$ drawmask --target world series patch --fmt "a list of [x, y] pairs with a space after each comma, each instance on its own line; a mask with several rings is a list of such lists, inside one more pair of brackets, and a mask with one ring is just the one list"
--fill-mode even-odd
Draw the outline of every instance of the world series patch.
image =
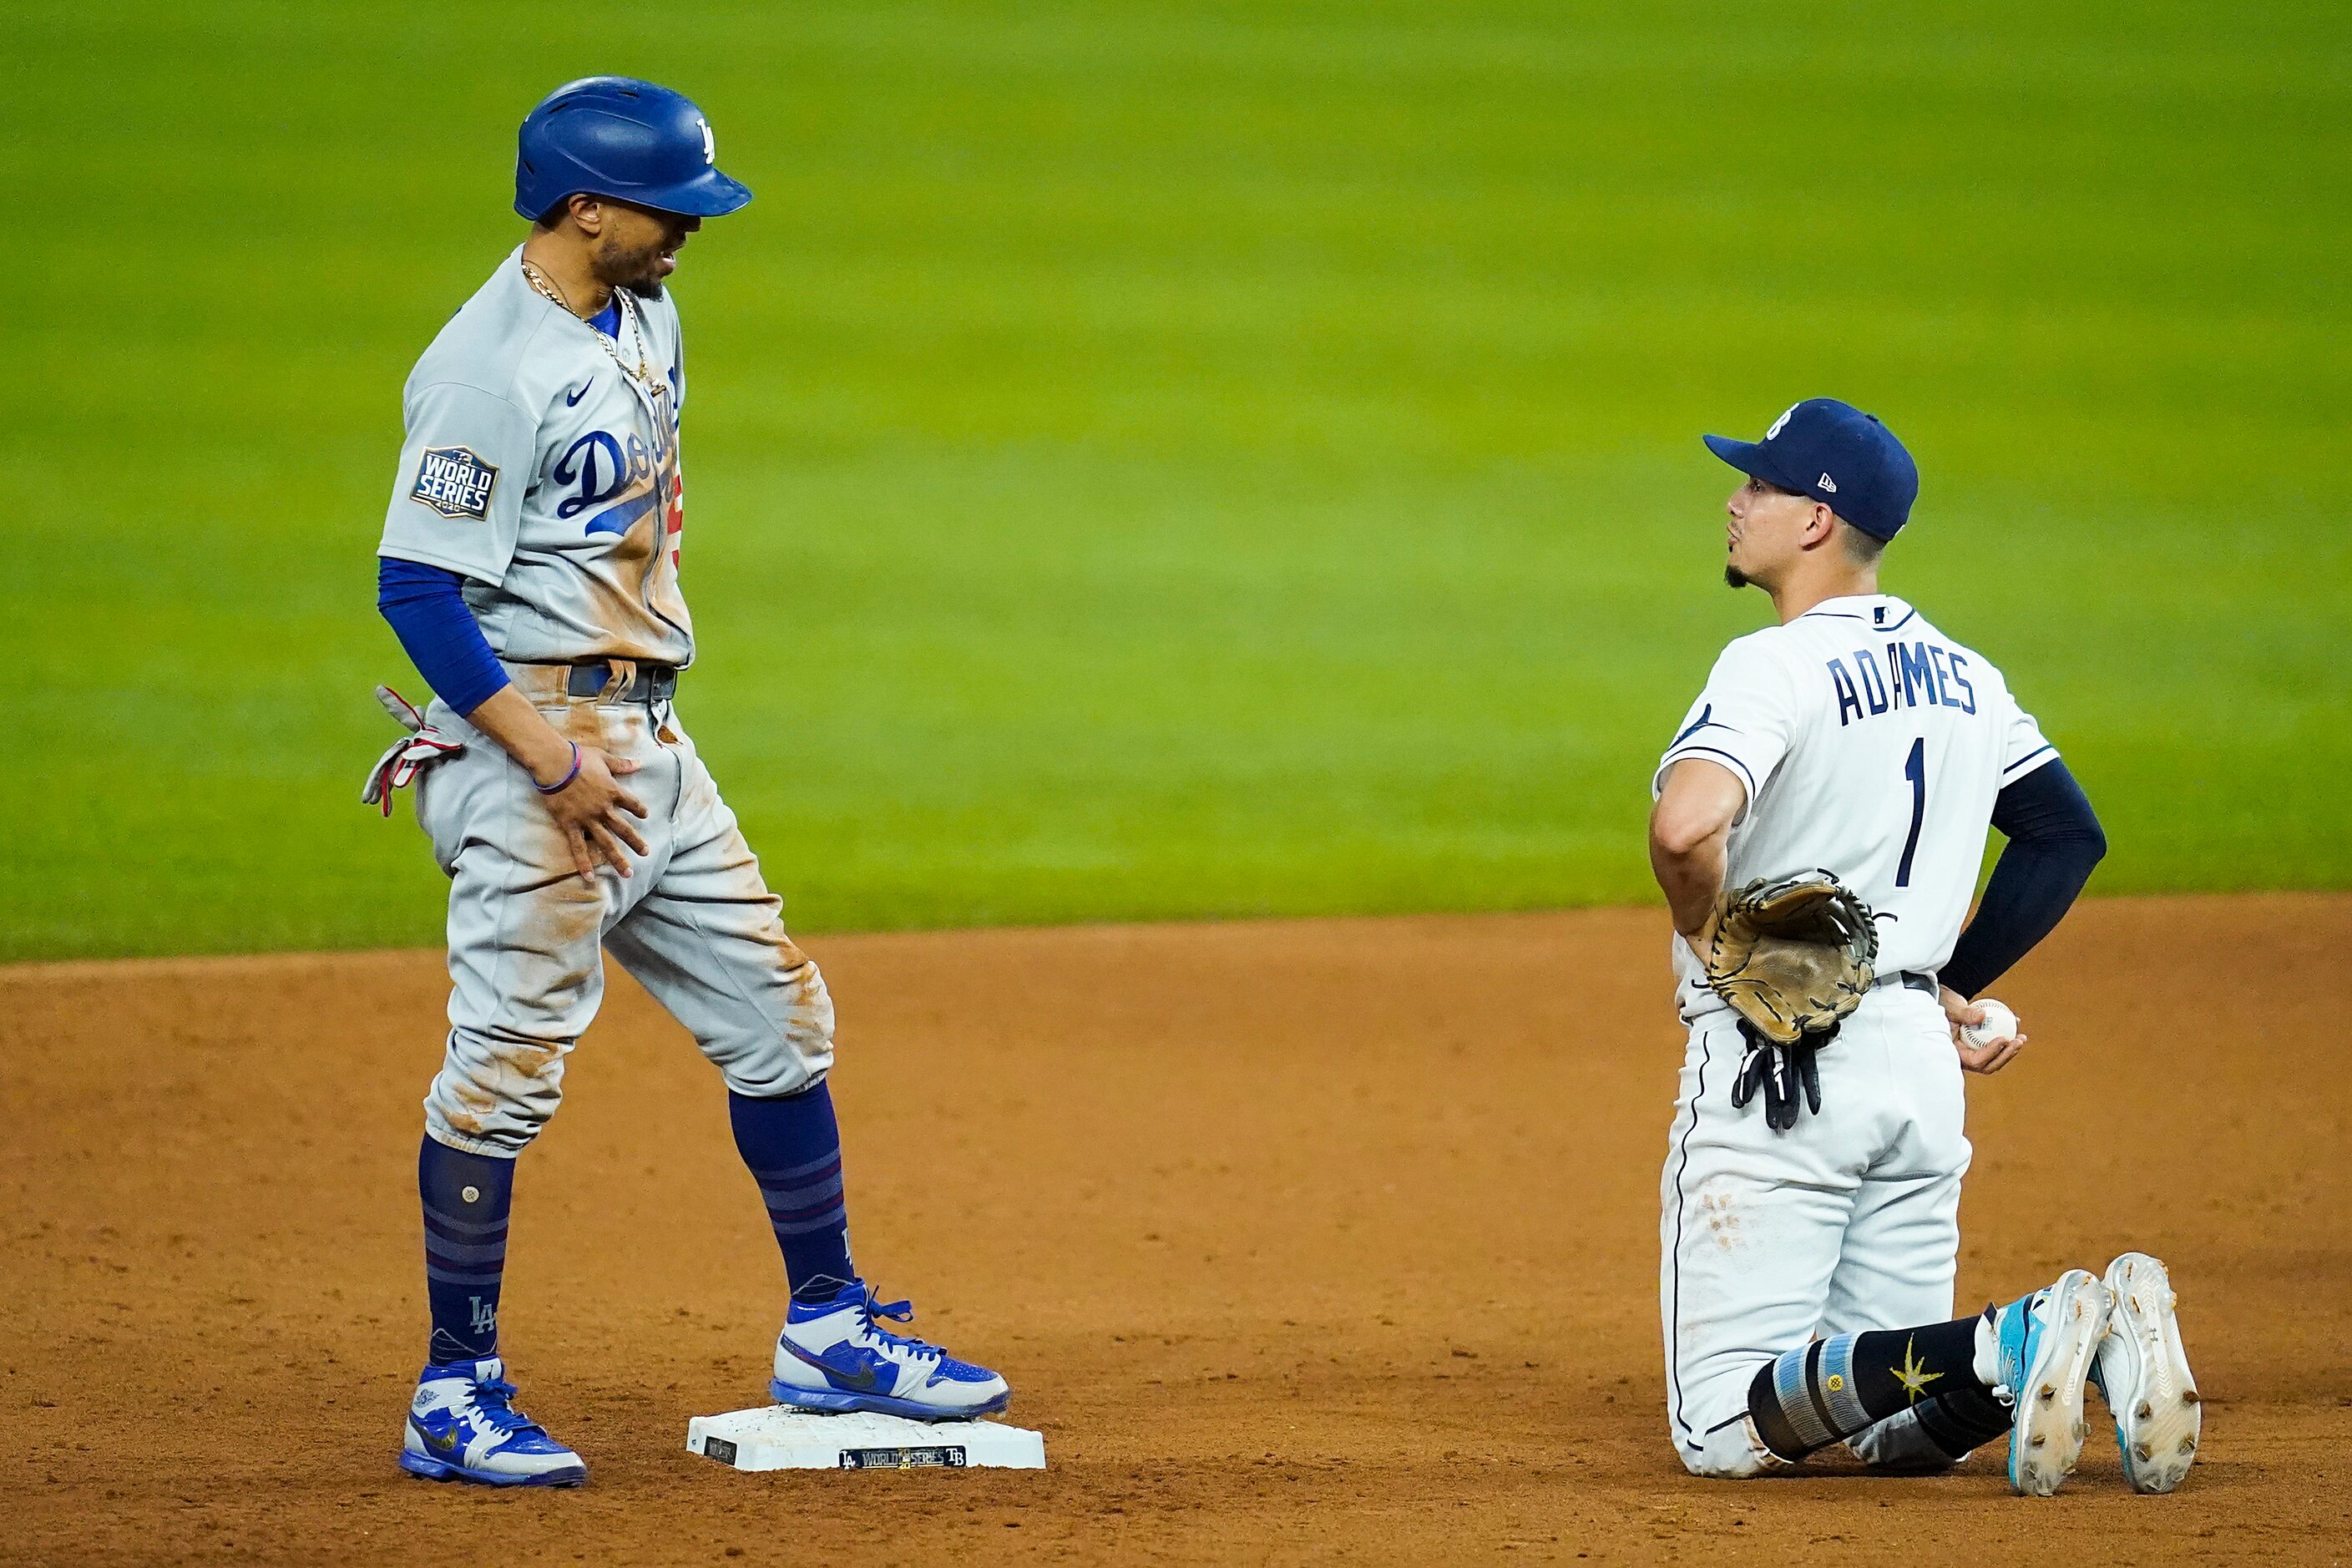
[[423, 452], [417, 480], [410, 495], [451, 520], [463, 517], [485, 521], [499, 471], [467, 447], [429, 447]]

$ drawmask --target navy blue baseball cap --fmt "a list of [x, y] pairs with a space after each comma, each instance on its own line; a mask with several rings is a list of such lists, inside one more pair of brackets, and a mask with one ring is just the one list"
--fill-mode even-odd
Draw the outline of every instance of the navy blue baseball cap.
[[709, 218], [734, 212], [752, 199], [750, 188], [715, 168], [715, 141], [707, 118], [691, 100], [670, 89], [640, 79], [608, 76], [565, 83], [530, 110], [519, 132], [515, 208], [523, 216], [535, 219], [573, 195], [584, 194], [618, 199], [663, 212]]
[[1898, 438], [1876, 417], [1835, 398], [1810, 398], [1792, 405], [1773, 423], [1760, 442], [1747, 442], [1710, 434], [1703, 438], [1710, 450], [1736, 468], [1786, 490], [1809, 495], [1827, 505], [1852, 525], [1882, 542], [1891, 540], [1906, 522], [1919, 488], [1917, 466]]

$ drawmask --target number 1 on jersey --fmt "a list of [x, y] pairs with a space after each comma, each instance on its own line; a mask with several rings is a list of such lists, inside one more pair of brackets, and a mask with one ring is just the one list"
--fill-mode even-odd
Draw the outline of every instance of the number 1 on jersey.
[[1907, 887], [1924, 818], [1926, 790], [1924, 750], [1924, 736], [1915, 740], [1905, 764], [1904, 774], [1912, 786], [1913, 802], [1910, 826], [1895, 881], [1895, 887]]

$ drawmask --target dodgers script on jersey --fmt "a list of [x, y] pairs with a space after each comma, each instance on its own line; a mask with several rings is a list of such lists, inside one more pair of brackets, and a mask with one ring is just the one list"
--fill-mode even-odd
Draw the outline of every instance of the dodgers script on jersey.
[[[1727, 842], [1726, 887], [1820, 867], [1838, 876], [1878, 917], [1880, 973], [1935, 973], [1951, 954], [1976, 884], [1998, 790], [2057, 756], [1990, 662], [1937, 630], [1915, 607], [1889, 595], [1832, 598], [1790, 622], [1735, 640], [1725, 650], [1653, 776], [1654, 796], [1675, 762], [1699, 757], [1738, 776], [1748, 796]], [[1676, 942], [1685, 1014], [1722, 1005], [1697, 977], [1696, 961]]]
[[685, 391], [681, 333], [674, 302], [620, 293], [619, 352], [635, 365], [640, 342], [649, 367], [667, 383], [649, 395], [607, 351], [597, 329], [534, 291], [519, 266], [519, 247], [442, 330], [414, 368], [404, 391], [405, 438], [378, 554], [443, 567], [468, 578], [466, 596], [494, 653], [510, 662], [541, 663], [625, 658], [684, 667], [692, 660], [691, 624], [677, 580], [683, 516], [677, 436]]

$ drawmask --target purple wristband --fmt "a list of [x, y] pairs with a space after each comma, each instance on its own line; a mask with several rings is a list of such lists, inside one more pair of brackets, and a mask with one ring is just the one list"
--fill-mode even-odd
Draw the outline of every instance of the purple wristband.
[[542, 796], [560, 792], [578, 776], [582, 763], [581, 752], [576, 741], [572, 744], [572, 761], [570, 769], [564, 776], [553, 784], [540, 784], [534, 780], [534, 787]]

